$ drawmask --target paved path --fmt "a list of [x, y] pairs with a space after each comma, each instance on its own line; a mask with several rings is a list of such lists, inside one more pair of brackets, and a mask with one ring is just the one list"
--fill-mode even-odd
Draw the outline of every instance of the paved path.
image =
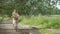
[[[0, 29], [14, 29], [14, 28], [13, 24], [0, 24]], [[18, 24], [18, 29], [30, 29], [30, 27], [28, 25]]]

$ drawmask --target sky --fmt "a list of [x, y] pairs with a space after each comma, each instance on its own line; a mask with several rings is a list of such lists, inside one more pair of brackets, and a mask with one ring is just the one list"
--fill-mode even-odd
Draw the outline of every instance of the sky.
[[60, 5], [57, 4], [56, 8], [57, 7], [59, 9], [60, 9]]
[[58, 2], [56, 7], [59, 9], [60, 9], [60, 6]]

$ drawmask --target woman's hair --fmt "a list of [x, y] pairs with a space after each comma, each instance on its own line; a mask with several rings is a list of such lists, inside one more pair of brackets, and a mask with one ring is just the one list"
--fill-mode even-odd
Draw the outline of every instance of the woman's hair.
[[12, 13], [12, 14], [17, 13], [18, 13], [16, 9], [14, 9]]

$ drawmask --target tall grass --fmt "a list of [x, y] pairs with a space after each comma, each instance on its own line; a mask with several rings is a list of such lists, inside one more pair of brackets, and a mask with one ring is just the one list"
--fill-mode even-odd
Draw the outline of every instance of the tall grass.
[[0, 17], [0, 24], [2, 20], [2, 17]]
[[50, 31], [45, 29], [42, 29], [40, 30], [41, 34], [58, 34], [58, 33]]
[[60, 28], [60, 16], [41, 16], [39, 15], [37, 16], [26, 17], [24, 16], [20, 16], [20, 20], [19, 18], [20, 22], [21, 23], [28, 24], [34, 26], [39, 26], [45, 28]]

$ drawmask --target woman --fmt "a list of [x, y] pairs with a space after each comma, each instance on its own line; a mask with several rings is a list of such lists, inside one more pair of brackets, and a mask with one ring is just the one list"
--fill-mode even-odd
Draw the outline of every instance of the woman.
[[17, 32], [17, 28], [18, 20], [19, 15], [17, 11], [16, 10], [15, 8], [12, 14], [13, 21], [13, 25]]

